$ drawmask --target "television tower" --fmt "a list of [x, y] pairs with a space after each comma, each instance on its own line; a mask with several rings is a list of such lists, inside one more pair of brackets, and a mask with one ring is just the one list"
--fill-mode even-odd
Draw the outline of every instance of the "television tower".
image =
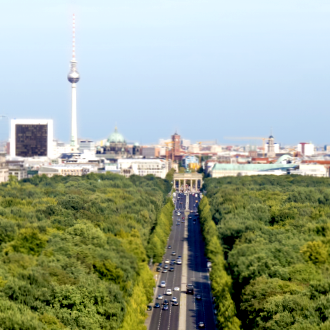
[[80, 77], [76, 67], [77, 62], [75, 56], [75, 16], [73, 13], [73, 42], [72, 47], [73, 45], [72, 60], [70, 61], [71, 65], [71, 69], [67, 77], [69, 82], [71, 83], [72, 89], [72, 94], [71, 117], [71, 133], [70, 148], [71, 152], [77, 152], [78, 147], [77, 132], [77, 114], [76, 91], [76, 83], [79, 81]]

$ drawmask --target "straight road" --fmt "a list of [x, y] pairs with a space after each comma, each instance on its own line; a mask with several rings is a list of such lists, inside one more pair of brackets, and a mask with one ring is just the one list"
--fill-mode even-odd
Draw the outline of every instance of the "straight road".
[[[162, 294], [164, 299], [160, 300], [156, 299], [155, 303], [159, 303], [161, 308], [153, 308], [149, 330], [167, 330], [178, 329], [179, 323], [179, 306], [173, 306], [171, 302], [172, 297], [176, 297], [180, 305], [181, 278], [182, 266], [175, 263], [174, 265], [166, 264], [174, 268], [174, 272], [159, 273], [160, 279], [159, 284], [163, 281], [167, 282], [165, 288], [157, 287], [156, 290], [156, 295]], [[181, 218], [184, 217], [184, 213], [186, 200], [186, 196], [183, 194], [179, 194], [175, 200], [176, 211], [173, 212], [173, 224], [171, 233], [169, 237], [168, 244], [171, 248], [167, 247], [163, 259], [162, 266], [166, 265], [164, 260], [175, 260], [176, 262], [178, 255], [183, 257], [183, 246], [184, 232], [185, 220]], [[165, 298], [169, 301], [169, 310], [163, 310], [163, 303]], [[163, 295], [166, 289], [172, 289], [172, 296]], [[175, 286], [176, 287], [180, 288], [180, 291], [174, 291]], [[176, 215], [178, 210], [181, 215]], [[171, 252], [176, 252], [174, 257]]]
[[[176, 260], [179, 255], [183, 258], [188, 258], [188, 280], [194, 287], [194, 295], [187, 295], [186, 326], [186, 330], [198, 329], [198, 322], [205, 322], [205, 329], [212, 330], [216, 329], [214, 321], [211, 293], [211, 289], [206, 265], [207, 261], [204, 255], [204, 244], [200, 228], [199, 217], [197, 213], [198, 204], [200, 200], [200, 194], [191, 194], [185, 195], [181, 193], [176, 195], [175, 204], [176, 209], [173, 213], [173, 224], [171, 233], [169, 237], [168, 244], [172, 248], [167, 248], [163, 257], [162, 268], [165, 264], [165, 260]], [[162, 294], [164, 299], [153, 302], [160, 304], [160, 308], [154, 308], [152, 313], [149, 330], [178, 330], [179, 326], [179, 313], [180, 307], [171, 305], [171, 298], [175, 296], [180, 304], [182, 266], [176, 264], [168, 267], [174, 267], [174, 272], [160, 273], [159, 285], [163, 281], [167, 282], [165, 288], [156, 287], [156, 295]], [[188, 255], [183, 255], [183, 247], [185, 226], [188, 226]], [[186, 198], [189, 198], [189, 206], [190, 212], [188, 217], [184, 216], [186, 204]], [[163, 302], [166, 298], [169, 302], [169, 310], [163, 310]], [[165, 290], [169, 288], [172, 289], [172, 296], [168, 296], [164, 295]], [[201, 300], [196, 300], [196, 295], [201, 295]], [[174, 291], [174, 287], [179, 287], [180, 291]], [[176, 255], [171, 255], [174, 250]], [[180, 215], [176, 215], [179, 210]]]
[[[198, 329], [198, 322], [205, 322], [205, 329], [210, 330], [215, 330], [216, 328], [214, 320], [211, 291], [207, 267], [207, 260], [203, 253], [205, 249], [199, 221], [199, 215], [197, 214], [198, 206], [200, 199], [200, 194], [189, 194], [189, 208], [191, 212], [188, 218], [188, 280], [194, 287], [194, 295], [187, 295], [187, 323], [186, 330]], [[201, 300], [196, 299], [197, 294], [201, 296]]]

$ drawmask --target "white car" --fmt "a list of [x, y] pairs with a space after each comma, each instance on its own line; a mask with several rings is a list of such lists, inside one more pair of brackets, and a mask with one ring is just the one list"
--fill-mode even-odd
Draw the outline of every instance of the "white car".
[[165, 262], [165, 264], [169, 264], [169, 259], [166, 259]]
[[163, 295], [159, 294], [161, 295], [158, 295], [157, 299], [160, 300], [164, 299], [163, 298]]
[[176, 262], [176, 264], [181, 265], [182, 263], [181, 259], [178, 259]]
[[174, 287], [174, 291], [180, 291], [180, 288], [178, 287]]
[[172, 302], [177, 302], [177, 298], [175, 297], [173, 297], [172, 300]]
[[179, 216], [182, 214], [179, 212], [176, 214]]
[[172, 290], [171, 289], [167, 289], [165, 294], [168, 295], [172, 295]]
[[160, 286], [163, 288], [167, 287], [166, 286], [166, 282], [165, 281], [161, 281]]

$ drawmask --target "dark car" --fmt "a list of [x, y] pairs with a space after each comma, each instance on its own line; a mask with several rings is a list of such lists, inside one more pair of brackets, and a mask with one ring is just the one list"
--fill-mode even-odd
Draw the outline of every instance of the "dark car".
[[160, 308], [160, 304], [159, 303], [155, 303], [154, 309], [155, 308]]
[[167, 299], [165, 299], [163, 303], [164, 305], [168, 305], [169, 303]]
[[152, 306], [150, 305], [147, 306], [147, 311], [151, 311], [152, 310]]
[[174, 267], [170, 267], [169, 270], [171, 272], [175, 271], [174, 270]]
[[162, 267], [162, 263], [158, 263], [160, 264], [157, 266]]
[[163, 308], [163, 310], [168, 310], [169, 308], [169, 306], [168, 305], [164, 305]]

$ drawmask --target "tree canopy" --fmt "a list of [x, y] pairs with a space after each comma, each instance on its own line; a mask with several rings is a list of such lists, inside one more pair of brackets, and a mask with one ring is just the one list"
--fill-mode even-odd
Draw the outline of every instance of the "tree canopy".
[[133, 176], [128, 179], [114, 174], [90, 174], [83, 177], [35, 177], [18, 182], [14, 180], [0, 186], [0, 329], [118, 329], [125, 330], [132, 329], [132, 317], [135, 330], [145, 329], [144, 325], [146, 304], [150, 301], [155, 283], [147, 264], [154, 251], [150, 238], [171, 208], [171, 203], [164, 209], [167, 194], [171, 188], [171, 183], [152, 176], [141, 177]]
[[217, 228], [217, 239], [220, 243], [224, 254], [225, 268], [232, 281], [230, 294], [236, 305], [237, 317], [241, 320], [243, 329], [330, 329], [330, 261], [329, 257], [330, 247], [330, 178], [324, 178], [293, 176], [278, 176], [230, 177], [204, 180], [207, 192], [210, 216]]

